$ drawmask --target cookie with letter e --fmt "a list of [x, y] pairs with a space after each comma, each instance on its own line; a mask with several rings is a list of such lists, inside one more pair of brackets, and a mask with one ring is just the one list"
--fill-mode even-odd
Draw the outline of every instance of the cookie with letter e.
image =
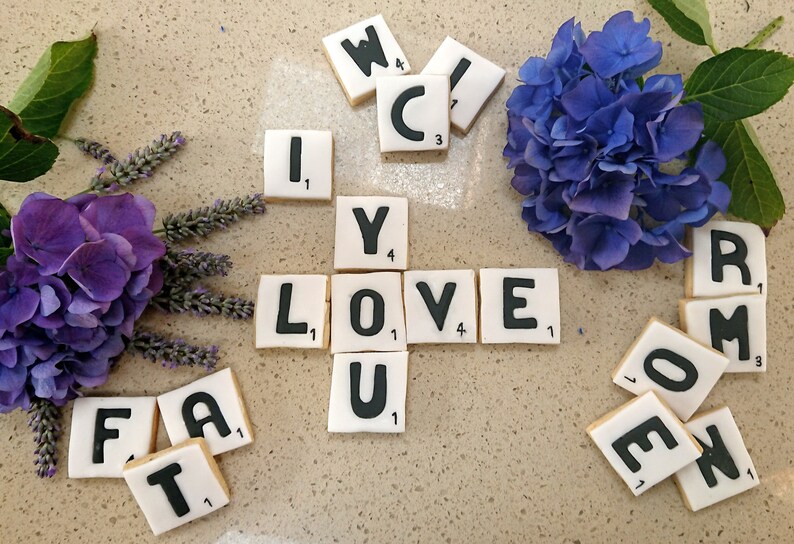
[[260, 279], [255, 315], [256, 331], [255, 340], [257, 348], [328, 348], [330, 329], [329, 324], [330, 314], [329, 300], [330, 292], [328, 275], [262, 275]]
[[333, 162], [333, 140], [331, 131], [307, 130], [266, 130], [264, 138], [264, 196], [267, 201], [292, 200], [330, 200], [332, 192]]
[[407, 383], [407, 372], [408, 352], [393, 352], [391, 353], [353, 353], [335, 354], [334, 359], [329, 407], [328, 431], [342, 433], [368, 432], [373, 433], [401, 433], [405, 431], [405, 406]]
[[247, 415], [237, 380], [231, 369], [227, 368], [195, 381], [187, 385], [159, 396], [157, 400], [167, 433], [172, 444], [176, 445], [191, 438], [203, 437], [211, 453], [215, 455], [250, 444], [253, 440], [253, 429]]
[[407, 340], [408, 344], [433, 343], [476, 343], [478, 336], [476, 278], [474, 270], [449, 270], [427, 271], [412, 270], [404, 272], [404, 296]]
[[694, 511], [707, 507], [759, 485], [759, 478], [735, 421], [728, 407], [723, 407], [696, 415], [685, 426], [703, 448], [703, 455], [694, 462], [677, 472], [673, 478], [681, 493], [687, 507]]
[[323, 49], [350, 104], [357, 105], [375, 94], [375, 79], [385, 76], [396, 76], [410, 73], [411, 68], [403, 52], [382, 16], [377, 15], [328, 36], [322, 39]]
[[645, 328], [633, 343], [613, 372], [612, 379], [615, 384], [637, 395], [652, 390], [662, 398], [681, 420], [686, 421], [699, 407], [727, 368], [729, 361], [722, 353], [695, 340], [681, 331], [652, 317]]
[[639, 495], [694, 461], [701, 455], [703, 449], [675, 415], [652, 390], [625, 404], [594, 422], [587, 428], [587, 432], [613, 468], [627, 484], [635, 496]]
[[765, 253], [765, 236], [760, 227], [751, 223], [713, 220], [701, 227], [690, 230], [688, 234], [693, 255], [686, 261], [686, 292], [688, 298], [742, 294], [767, 294], [767, 273]]
[[560, 325], [559, 282], [557, 269], [480, 269], [480, 330], [482, 344], [507, 343], [560, 344]]
[[340, 270], [405, 270], [408, 266], [408, 200], [403, 197], [363, 196], [338, 196], [336, 202], [334, 269]]
[[221, 508], [230, 502], [229, 489], [203, 438], [195, 438], [126, 464], [122, 475], [156, 536]]
[[447, 150], [449, 146], [450, 109], [450, 78], [446, 75], [414, 75], [402, 77], [381, 77], [376, 80], [377, 99], [378, 132], [381, 152]]
[[158, 425], [158, 411], [155, 397], [83, 397], [75, 399], [73, 406], [69, 447], [68, 472], [70, 478], [121, 478], [124, 464], [129, 461], [140, 458], [154, 452]]

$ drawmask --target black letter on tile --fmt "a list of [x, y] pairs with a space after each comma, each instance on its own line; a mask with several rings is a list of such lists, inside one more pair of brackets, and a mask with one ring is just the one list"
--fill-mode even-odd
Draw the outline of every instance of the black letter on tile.
[[389, 207], [382, 206], [377, 209], [374, 220], [370, 222], [363, 208], [354, 208], [353, 213], [358, 224], [362, 236], [364, 248], [364, 253], [368, 255], [373, 255], [377, 254], [378, 248], [378, 237], [389, 211]]
[[636, 444], [645, 452], [649, 452], [654, 447], [647, 436], [652, 432], [656, 432], [661, 438], [667, 448], [671, 450], [677, 447], [678, 443], [671, 433], [658, 416], [654, 416], [623, 435], [612, 443], [612, 447], [628, 468], [634, 473], [638, 472], [641, 468], [641, 464], [636, 460], [629, 450], [630, 444]]
[[92, 462], [98, 464], [104, 463], [104, 442], [109, 439], [115, 439], [119, 438], [119, 431], [116, 429], [107, 429], [105, 426], [105, 420], [112, 418], [131, 419], [131, 409], [127, 408], [117, 408], [113, 409], [101, 408], [97, 410], [95, 422]]
[[306, 334], [308, 330], [308, 325], [306, 322], [296, 323], [289, 323], [289, 317], [293, 287], [293, 283], [283, 283], [280, 289], [279, 304], [276, 327], [276, 332], [280, 334]]
[[535, 283], [533, 279], [521, 278], [512, 278], [508, 277], [503, 279], [503, 315], [504, 327], [507, 329], [532, 329], [537, 328], [537, 320], [534, 318], [515, 318], [515, 310], [527, 307], [527, 302], [525, 298], [516, 297], [513, 292], [515, 288], [535, 288]]
[[[350, 306], [350, 313], [351, 325], [355, 332], [362, 336], [376, 336], [383, 328], [385, 320], [385, 305], [383, 297], [376, 291], [369, 289], [363, 289], [356, 292], [351, 299]], [[371, 327], [364, 328], [361, 323], [361, 306], [364, 298], [370, 298], [373, 303], [373, 315]]]
[[301, 182], [301, 166], [302, 144], [302, 139], [299, 137], [291, 137], [290, 146], [290, 159], [289, 178], [290, 182]]
[[177, 517], [182, 517], [191, 511], [174, 477], [182, 472], [181, 466], [177, 463], [173, 463], [163, 468], [158, 471], [147, 476], [147, 483], [151, 486], [160, 485], [164, 492], [168, 501]]
[[450, 77], [450, 90], [453, 90], [459, 81], [472, 64], [467, 58], [462, 58], [457, 65], [453, 71]]
[[436, 302], [428, 284], [425, 282], [417, 282], [416, 287], [423, 299], [439, 331], [442, 331], [447, 316], [451, 305], [452, 299], [456, 290], [456, 283], [452, 282], [447, 282], [444, 287], [440, 300]]
[[375, 63], [385, 68], [389, 65], [374, 26], [371, 25], [365, 28], [367, 39], [360, 41], [358, 46], [354, 46], [349, 39], [345, 39], [341, 44], [343, 48], [354, 61], [366, 77], [370, 77], [372, 72], [371, 64]]
[[[743, 285], [751, 285], [750, 270], [746, 263], [748, 249], [744, 240], [736, 234], [729, 232], [717, 230], [711, 231], [711, 267], [712, 279], [715, 283], [724, 281], [723, 267], [730, 265], [736, 266], [740, 271]], [[735, 249], [731, 253], [723, 254], [720, 247], [720, 241], [727, 241], [733, 244]]]
[[424, 138], [424, 132], [420, 131], [415, 131], [406, 125], [403, 116], [403, 111], [408, 101], [414, 98], [420, 97], [425, 94], [425, 88], [422, 84], [408, 88], [399, 95], [392, 106], [391, 115], [391, 121], [396, 131], [405, 138], [412, 141], [422, 141]]
[[[203, 392], [197, 392], [188, 396], [185, 400], [182, 407], [182, 416], [189, 434], [190, 438], [200, 437], [204, 437], [203, 427], [208, 423], [214, 424], [220, 436], [225, 437], [232, 433], [216, 401], [209, 393]], [[197, 421], [194, 415], [194, 407], [200, 403], [206, 405], [209, 411], [209, 415]]]
[[712, 308], [710, 311], [710, 325], [711, 339], [713, 348], [723, 352], [723, 341], [727, 341], [738, 340], [739, 350], [739, 359], [743, 361], [750, 359], [748, 310], [746, 305], [742, 305], [737, 307], [731, 317], [726, 319], [720, 310]]
[[711, 448], [697, 437], [695, 437], [703, 449], [703, 453], [701, 457], [697, 459], [697, 463], [703, 477], [709, 488], [716, 487], [718, 483], [712, 467], [714, 467], [731, 479], [736, 480], [740, 475], [739, 470], [724, 443], [718, 429], [715, 425], [709, 425], [706, 430], [712, 443]]
[[[697, 381], [699, 373], [693, 363], [684, 357], [668, 349], [661, 348], [654, 350], [646, 356], [644, 363], [644, 370], [650, 379], [662, 387], [671, 391], [680, 392], [689, 390]], [[655, 359], [662, 359], [667, 361], [679, 368], [685, 373], [684, 379], [678, 381], [672, 380], [657, 370], [654, 365]]]
[[385, 365], [379, 363], [375, 367], [375, 375], [374, 380], [373, 393], [370, 401], [365, 403], [360, 399], [360, 390], [361, 370], [362, 366], [360, 362], [354, 362], [350, 364], [351, 396], [351, 406], [356, 416], [362, 419], [371, 419], [376, 417], [382, 413], [386, 405], [387, 393], [387, 369]]

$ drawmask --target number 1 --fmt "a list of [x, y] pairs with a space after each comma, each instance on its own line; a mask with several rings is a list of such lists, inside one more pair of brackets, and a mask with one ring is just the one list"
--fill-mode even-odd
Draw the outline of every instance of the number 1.
[[397, 412], [393, 412], [392, 415], [394, 419], [394, 424], [397, 425], [398, 423], [398, 419]]

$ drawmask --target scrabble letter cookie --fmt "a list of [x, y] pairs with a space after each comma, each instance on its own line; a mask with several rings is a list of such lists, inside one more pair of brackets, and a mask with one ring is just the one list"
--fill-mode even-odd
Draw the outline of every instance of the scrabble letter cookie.
[[69, 478], [93, 478], [98, 477], [121, 478], [124, 464], [131, 460], [140, 458], [154, 451], [158, 424], [158, 411], [155, 397], [84, 397], [75, 399], [73, 405], [68, 462]]
[[382, 77], [377, 79], [377, 108], [380, 148], [381, 152], [404, 151], [447, 150], [449, 143], [450, 107], [450, 78], [445, 75], [416, 75], [401, 77]]
[[264, 195], [266, 200], [330, 200], [332, 191], [333, 161], [333, 140], [331, 131], [303, 130], [266, 130], [264, 140]]
[[336, 223], [334, 268], [338, 270], [405, 270], [408, 265], [408, 200], [402, 197], [360, 197], [339, 196], [336, 200]]
[[407, 340], [408, 344], [431, 343], [476, 343], [478, 336], [476, 285], [476, 279], [474, 270], [444, 270], [440, 271], [407, 271], [404, 275], [404, 294]]
[[701, 455], [702, 449], [680, 421], [653, 392], [649, 391], [627, 403], [593, 423], [587, 428], [587, 432], [613, 468], [627, 484], [635, 497], [694, 461]]
[[324, 275], [262, 275], [260, 281], [255, 315], [256, 327], [256, 348], [286, 347], [295, 348], [324, 348], [328, 346], [329, 330], [329, 278]]
[[334, 361], [329, 408], [328, 431], [345, 433], [360, 432], [389, 433], [402, 433], [405, 429], [405, 405], [407, 381], [408, 352], [381, 353], [335, 354]]
[[124, 468], [123, 474], [126, 481], [155, 535], [165, 532], [210, 513], [228, 504], [230, 499], [229, 490], [215, 462], [202, 438], [196, 438], [128, 463]]
[[248, 444], [253, 441], [253, 430], [247, 415], [237, 381], [231, 369], [227, 368], [200, 379], [180, 388], [159, 396], [157, 400], [169, 439], [175, 445], [191, 438], [201, 437], [206, 439], [207, 446], [213, 456]]

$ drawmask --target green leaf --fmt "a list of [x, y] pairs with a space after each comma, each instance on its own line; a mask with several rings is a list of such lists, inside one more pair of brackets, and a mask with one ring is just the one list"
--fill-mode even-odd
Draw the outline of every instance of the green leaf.
[[676, 6], [675, 0], [648, 0], [651, 5], [665, 20], [674, 32], [684, 39], [692, 43], [699, 45], [708, 45], [703, 30], [699, 24], [690, 18]]
[[750, 221], [766, 229], [773, 227], [783, 216], [785, 209], [783, 198], [751, 125], [745, 120], [722, 123], [707, 119], [704, 132], [707, 138], [715, 141], [723, 148], [727, 162], [726, 170], [720, 179], [731, 188], [732, 196], [728, 211], [736, 216]]
[[705, 0], [672, 0], [675, 6], [684, 16], [698, 25], [702, 33], [706, 45], [708, 45], [714, 54], [718, 53], [713, 39], [709, 13], [706, 5]]
[[0, 105], [0, 180], [23, 182], [29, 181], [47, 172], [51, 167], [58, 155], [58, 148], [49, 139], [31, 134], [23, 125], [19, 117], [11, 111]]
[[12, 241], [10, 238], [3, 235], [3, 231], [10, 229], [10, 215], [1, 203], [0, 205], [0, 266], [4, 266], [9, 255], [13, 254]]
[[93, 33], [88, 37], [79, 41], [54, 43], [46, 50], [7, 107], [19, 115], [29, 132], [50, 138], [56, 136], [73, 102], [87, 90], [93, 77], [93, 62], [97, 49], [96, 37]]
[[794, 59], [776, 51], [756, 50], [734, 48], [709, 59], [698, 66], [685, 84], [686, 94], [685, 102], [698, 101], [702, 103], [705, 117], [720, 121], [732, 121], [742, 119], [762, 112], [783, 98], [794, 80]]

